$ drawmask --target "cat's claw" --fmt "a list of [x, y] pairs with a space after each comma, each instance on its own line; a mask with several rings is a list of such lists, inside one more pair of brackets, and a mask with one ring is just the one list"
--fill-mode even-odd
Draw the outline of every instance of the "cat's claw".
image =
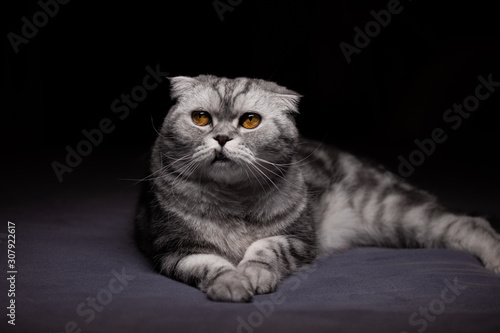
[[232, 272], [229, 272], [219, 277], [206, 292], [209, 299], [213, 301], [226, 302], [249, 302], [253, 299], [253, 294], [252, 286], [247, 277], [236, 271]]
[[246, 263], [238, 267], [238, 268], [249, 280], [256, 294], [264, 294], [271, 293], [275, 291], [279, 282], [279, 278], [277, 274], [263, 266], [255, 263]]

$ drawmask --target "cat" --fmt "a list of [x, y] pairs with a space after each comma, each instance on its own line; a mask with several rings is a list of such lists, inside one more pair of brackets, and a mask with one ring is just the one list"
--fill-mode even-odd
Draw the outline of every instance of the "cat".
[[213, 301], [234, 302], [250, 302], [254, 295], [274, 292], [283, 278], [309, 265], [320, 256], [358, 246], [413, 247], [446, 248], [467, 251], [478, 257], [488, 269], [500, 275], [500, 237], [485, 219], [452, 213], [441, 206], [433, 195], [414, 187], [382, 167], [366, 162], [348, 153], [300, 137], [294, 119], [298, 111], [299, 94], [270, 81], [245, 78], [221, 78], [209, 75], [170, 78], [172, 98], [175, 102], [166, 117], [152, 150], [150, 168], [137, 208], [135, 230], [138, 245], [153, 261], [159, 271], [169, 277], [197, 287]]

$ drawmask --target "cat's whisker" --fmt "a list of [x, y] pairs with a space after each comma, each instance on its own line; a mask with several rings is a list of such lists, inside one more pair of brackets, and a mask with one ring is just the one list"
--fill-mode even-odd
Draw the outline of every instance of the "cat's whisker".
[[151, 124], [154, 130], [158, 135], [159, 136], [165, 139], [168, 139], [160, 133], [156, 128], [154, 125], [153, 117], [152, 114], [150, 118], [151, 120]]
[[195, 163], [194, 166], [192, 166], [188, 171], [187, 169], [185, 175], [184, 179], [189, 179], [192, 175], [198, 168], [200, 165], [199, 163]]
[[256, 164], [270, 172], [280, 178], [286, 180], [285, 178], [285, 174], [283, 173], [282, 169], [274, 165], [271, 166], [273, 166], [281, 173], [279, 174], [278, 174], [270, 169], [266, 167], [260, 163], [256, 160], [255, 162]]
[[[253, 172], [249, 166], [250, 164], [246, 165], [248, 164], [243, 164], [244, 168], [245, 166], [245, 170], [246, 172], [246, 167], [248, 167], [248, 171], [250, 171], [250, 172], [257, 181], [261, 187], [264, 192], [265, 190], [265, 189], [261, 182], [260, 181], [258, 176]], [[247, 175], [249, 175], [248, 173], [247, 171]], [[249, 178], [250, 180], [250, 177]]]
[[175, 182], [179, 179], [180, 176], [180, 179], [187, 179], [188, 177], [188, 175], [187, 175], [193, 167], [193, 166], [196, 167], [197, 163], [197, 161], [193, 161], [195, 160], [189, 162], [181, 168], [177, 170], [178, 175], [177, 173], [176, 179], [175, 177], [172, 182], [176, 183]]
[[[164, 171], [168, 169], [170, 165], [166, 165], [164, 166], [147, 176], [137, 182], [138, 183], [142, 181], [147, 181], [156, 179], [161, 178], [165, 176], [171, 175], [176, 173], [176, 171], [175, 170], [170, 172], [165, 173]], [[178, 169], [180, 170], [186, 166], [190, 162], [185, 162], [185, 164]]]
[[[264, 159], [263, 159], [256, 157], [254, 158], [262, 162], [274, 165], [281, 166], [286, 166], [284, 167], [292, 166], [300, 164], [308, 159], [315, 154], [316, 151], [320, 149], [323, 144], [323, 142], [319, 142], [318, 144], [310, 153], [300, 160], [289, 163], [283, 163], [283, 164], [271, 162]], [[318, 158], [314, 158], [316, 159], [313, 159], [307, 163], [303, 164], [304, 165], [310, 164], [312, 162]], [[300, 145], [300, 144], [301, 143], [297, 144]]]
[[148, 181], [161, 177], [159, 176], [154, 176], [157, 174], [163, 171], [168, 167], [166, 166], [165, 166], [141, 179], [123, 179], [126, 180], [136, 181], [137, 182], [133, 185], [137, 185], [141, 182]]
[[278, 186], [274, 183], [272, 179], [268, 176], [254, 164], [248, 164], [251, 165], [257, 171], [262, 175], [264, 176], [264, 179], [267, 179], [281, 194], [281, 191]]
[[185, 160], [194, 158], [193, 157], [193, 154], [190, 153], [186, 154], [185, 155], [178, 158], [176, 158], [167, 154], [168, 153], [162, 153], [162, 156], [166, 157], [170, 160], [173, 160], [169, 163], [171, 164], [178, 163]]
[[[164, 153], [163, 152], [162, 157], [164, 156], [174, 161], [169, 164], [171, 165], [167, 164], [163, 165], [163, 158], [162, 161], [162, 167], [143, 178], [139, 179], [123, 179], [126, 180], [136, 181], [135, 185], [139, 184], [141, 182], [152, 180], [174, 173], [174, 171], [165, 174], [164, 171], [169, 168], [169, 167], [175, 163], [180, 163], [180, 162], [190, 158], [192, 154], [187, 154], [177, 159], [168, 156], [168, 155]], [[181, 168], [185, 166], [186, 165], [182, 166], [181, 167]], [[186, 162], [186, 164], [188, 163], [190, 162]], [[156, 175], [159, 174], [161, 175]]]
[[185, 165], [176, 177], [171, 182], [170, 193], [171, 191], [172, 197], [176, 200], [174, 201], [179, 202], [179, 199], [174, 190], [177, 184], [181, 184], [182, 187], [182, 185], [181, 181], [189, 178], [190, 175], [199, 167], [199, 163], [196, 162], [198, 161], [191, 161]]
[[285, 167], [292, 166], [298, 164], [298, 162], [286, 163], [277, 163], [271, 162], [261, 158], [255, 157], [255, 159], [261, 162], [262, 162], [276, 166]]
[[280, 171], [281, 175], [275, 172], [264, 166], [256, 161], [255, 162], [256, 164], [273, 174], [291, 186], [291, 188], [297, 188], [297, 184], [289, 181], [286, 177], [286, 176], [281, 169], [277, 169]]
[[249, 174], [246, 168], [245, 169], [245, 164], [242, 164], [243, 169], [245, 172], [247, 176], [247, 178], [250, 182], [251, 179]]
[[[256, 157], [256, 160], [258, 160], [265, 163], [280, 167], [289, 167], [293, 166], [298, 165], [309, 159], [309, 157], [313, 155], [312, 153], [307, 156], [297, 161], [292, 162], [288, 163], [278, 163], [267, 161], [267, 160]], [[306, 163], [307, 164], [311, 162]]]

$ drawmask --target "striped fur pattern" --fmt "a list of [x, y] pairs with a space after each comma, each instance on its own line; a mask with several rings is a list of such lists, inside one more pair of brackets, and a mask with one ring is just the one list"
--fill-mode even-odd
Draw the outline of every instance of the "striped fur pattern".
[[[273, 292], [283, 278], [307, 266], [319, 256], [357, 246], [426, 247], [443, 247], [467, 251], [479, 257], [488, 269], [500, 274], [500, 238], [485, 219], [454, 214], [441, 207], [433, 196], [406, 183], [381, 167], [371, 165], [347, 153], [300, 138], [293, 119], [301, 95], [271, 82], [244, 78], [229, 79], [210, 76], [171, 78], [171, 96], [177, 101], [166, 117], [152, 151], [150, 175], [146, 178], [135, 221], [136, 237], [141, 249], [147, 253], [161, 272], [167, 276], [197, 287], [213, 301], [248, 302], [254, 295]], [[245, 128], [240, 124], [249, 112], [259, 116], [260, 122], [255, 128]], [[195, 111], [210, 115], [210, 122], [202, 127], [192, 119]]]

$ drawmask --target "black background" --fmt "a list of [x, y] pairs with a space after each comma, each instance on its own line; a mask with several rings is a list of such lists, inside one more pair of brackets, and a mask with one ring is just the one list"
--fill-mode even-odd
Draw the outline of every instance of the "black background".
[[[498, 215], [499, 190], [498, 163], [500, 92], [495, 92], [455, 131], [442, 118], [446, 110], [473, 93], [480, 75], [500, 82], [500, 29], [495, 2], [466, 1], [462, 2], [401, 1], [402, 9], [348, 64], [339, 46], [342, 41], [353, 45], [355, 26], [363, 29], [373, 18], [369, 11], [386, 9], [389, 1], [243, 1], [225, 13], [222, 22], [211, 1], [115, 2], [98, 3], [75, 0], [60, 6], [59, 12], [15, 53], [7, 37], [9, 31], [20, 35], [24, 16], [30, 20], [40, 8], [36, 1], [25, 1], [5, 10], [3, 104], [1, 118], [3, 172], [11, 200], [20, 200], [37, 179], [45, 190], [59, 191], [80, 179], [129, 178], [139, 177], [144, 161], [141, 157], [147, 152], [171, 104], [167, 80], [154, 90], [122, 121], [110, 110], [113, 101], [142, 83], [146, 66], [157, 67], [173, 76], [207, 74], [231, 77], [246, 76], [271, 80], [303, 94], [297, 125], [303, 134], [379, 161], [397, 173], [399, 155], [407, 157], [416, 147], [414, 141], [429, 138], [432, 130], [439, 127], [445, 129], [448, 137], [408, 179], [443, 197], [444, 202], [455, 208], [492, 215]], [[59, 182], [51, 167], [53, 161], [64, 163], [67, 145], [74, 147], [83, 139], [82, 130], [97, 128], [102, 118], [111, 118], [116, 127], [72, 172], [64, 175], [64, 182]]]

